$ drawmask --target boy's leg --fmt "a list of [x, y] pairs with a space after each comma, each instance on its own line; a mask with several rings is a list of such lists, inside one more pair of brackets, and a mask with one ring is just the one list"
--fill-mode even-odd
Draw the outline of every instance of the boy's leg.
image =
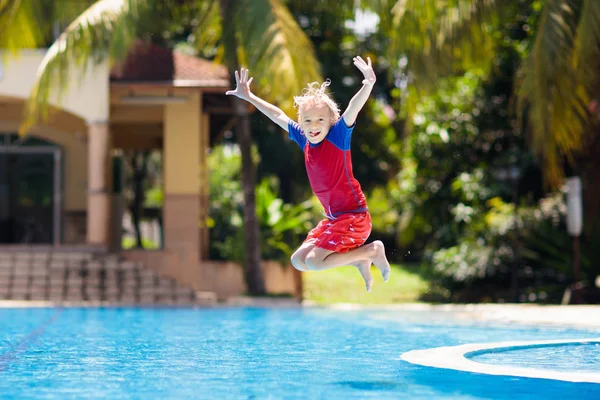
[[314, 228], [309, 231], [306, 238], [300, 247], [292, 254], [291, 259], [291, 263], [297, 270], [302, 271], [306, 271], [310, 270], [306, 264], [305, 260], [308, 253], [315, 247], [316, 239], [321, 235], [323, 231], [327, 229], [326, 225], [328, 222], [327, 218], [319, 222]]
[[391, 271], [389, 263], [385, 254], [385, 249], [382, 241], [375, 241], [347, 252], [339, 253], [316, 247], [309, 251], [306, 257], [305, 262], [308, 268], [314, 270], [320, 270], [349, 265], [357, 265], [354, 263], [364, 260], [370, 260], [380, 271], [385, 282], [388, 281]]
[[[291, 263], [297, 270], [302, 271], [308, 271], [309, 269], [305, 262], [307, 255], [316, 245], [309, 243], [303, 243], [294, 253], [291, 257]], [[367, 289], [370, 293], [373, 280], [370, 270], [371, 264], [371, 260], [360, 260], [353, 263], [348, 264], [357, 267], [360, 273], [362, 278], [363, 278]]]
[[372, 264], [370, 260], [361, 260], [353, 263], [350, 265], [356, 266], [360, 273], [365, 283], [367, 292], [370, 292], [373, 282], [373, 278], [371, 274], [371, 264]]
[[308, 271], [309, 269], [305, 262], [307, 254], [316, 246], [312, 243], [303, 243], [293, 254], [291, 257], [291, 263], [297, 270], [302, 271]]

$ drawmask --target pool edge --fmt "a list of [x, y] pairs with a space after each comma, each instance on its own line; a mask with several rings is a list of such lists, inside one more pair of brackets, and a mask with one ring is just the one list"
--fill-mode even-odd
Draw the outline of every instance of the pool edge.
[[470, 353], [483, 353], [497, 349], [508, 350], [512, 348], [518, 349], [548, 345], [572, 344], [581, 343], [600, 342], [600, 337], [595, 338], [562, 340], [515, 341], [468, 344], [453, 346], [447, 346], [421, 350], [413, 350], [402, 354], [401, 359], [412, 364], [437, 368], [484, 374], [556, 380], [581, 383], [595, 383], [600, 384], [600, 373], [578, 372], [568, 372], [538, 369], [534, 368], [516, 367], [486, 364], [476, 362], [467, 358]]

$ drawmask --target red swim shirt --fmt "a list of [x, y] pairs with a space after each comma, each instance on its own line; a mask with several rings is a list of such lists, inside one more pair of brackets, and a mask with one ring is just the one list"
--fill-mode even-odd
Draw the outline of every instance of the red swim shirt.
[[311, 187], [324, 209], [325, 215], [331, 220], [342, 214], [349, 213], [358, 213], [368, 211], [366, 200], [359, 183], [355, 178], [353, 174], [350, 145], [353, 129], [355, 125], [348, 127], [342, 117], [332, 126], [324, 140], [317, 144], [310, 143], [306, 138], [299, 124], [291, 119], [288, 125], [289, 138], [298, 144], [304, 153], [305, 165]]

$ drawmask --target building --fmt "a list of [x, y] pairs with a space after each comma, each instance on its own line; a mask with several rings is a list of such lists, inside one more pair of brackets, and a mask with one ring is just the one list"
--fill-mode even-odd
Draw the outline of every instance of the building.
[[[220, 299], [241, 294], [245, 291], [241, 266], [233, 263], [218, 263], [207, 259], [208, 235], [206, 224], [209, 188], [206, 155], [212, 139], [233, 126], [234, 120], [228, 98], [223, 94], [230, 86], [227, 69], [205, 60], [141, 42], [135, 45], [124, 62], [112, 68], [106, 64], [90, 65], [80, 81], [73, 81], [65, 95], [52, 101], [52, 112], [48, 121], [33, 128], [27, 136], [19, 138], [16, 133], [39, 66], [46, 50], [27, 50], [0, 65], [0, 252], [14, 251], [25, 252], [46, 249], [52, 252], [71, 250], [118, 255], [120, 259], [134, 262], [200, 291], [214, 292]], [[121, 250], [119, 232], [121, 228], [122, 206], [112, 155], [119, 149], [160, 149], [163, 153], [164, 204], [162, 211], [165, 244], [159, 251]], [[267, 290], [274, 293], [300, 293], [299, 275], [289, 268], [266, 262], [264, 267]]]

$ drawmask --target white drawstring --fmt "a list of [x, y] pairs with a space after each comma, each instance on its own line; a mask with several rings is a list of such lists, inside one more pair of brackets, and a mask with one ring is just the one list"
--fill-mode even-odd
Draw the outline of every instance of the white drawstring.
[[322, 211], [321, 210], [321, 214], [328, 218], [334, 220], [338, 218], [334, 216], [331, 210], [331, 208], [329, 205], [328, 210], [329, 214], [327, 214]]

